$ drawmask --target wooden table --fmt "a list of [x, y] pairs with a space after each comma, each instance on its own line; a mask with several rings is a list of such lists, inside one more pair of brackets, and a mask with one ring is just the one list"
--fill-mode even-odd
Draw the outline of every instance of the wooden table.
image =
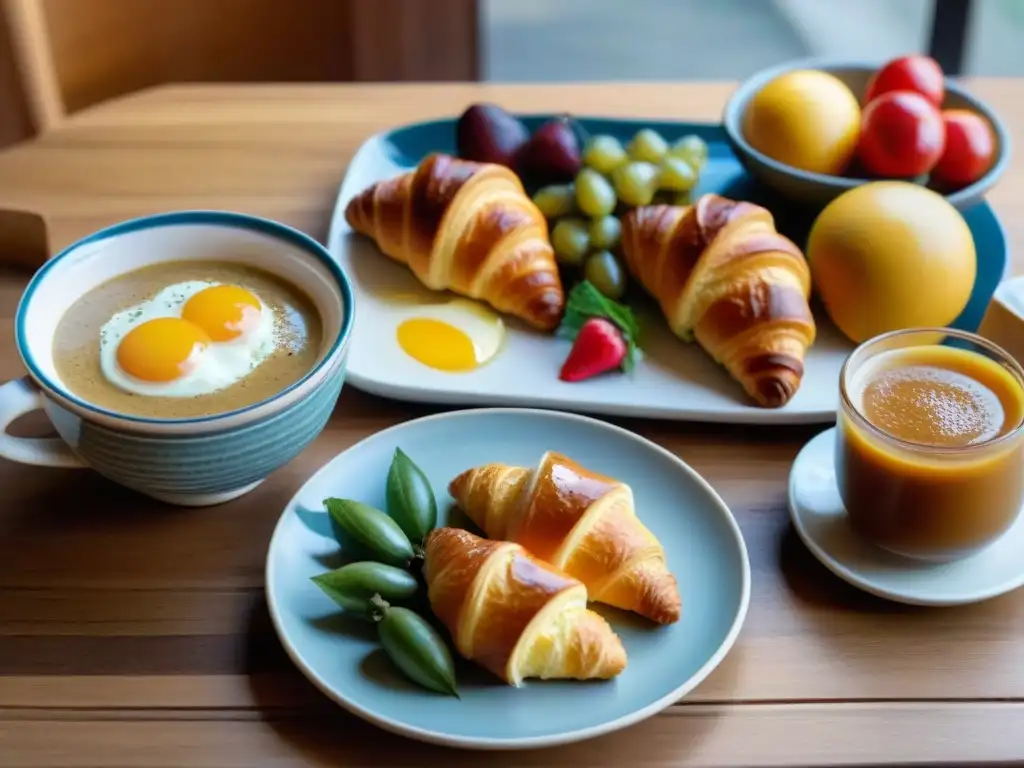
[[[347, 387], [330, 426], [304, 454], [247, 497], [216, 509], [167, 509], [85, 472], [0, 466], [0, 766], [476, 766], [550, 766], [797, 765], [1024, 761], [1024, 591], [962, 609], [912, 609], [874, 599], [831, 576], [799, 543], [788, 522], [784, 488], [792, 459], [818, 428], [736, 428], [621, 420], [623, 425], [668, 447], [702, 473], [732, 506], [748, 544], [753, 572], [753, 599], [741, 638], [722, 666], [683, 702], [631, 729], [582, 744], [546, 751], [484, 756], [429, 747], [381, 733], [330, 704], [289, 664], [270, 626], [263, 596], [263, 564], [270, 533], [285, 503], [309, 475], [330, 457], [377, 430], [434, 410], [371, 397]], [[93, 108], [32, 144], [0, 154], [0, 207], [38, 213], [45, 219], [50, 252], [116, 220], [160, 211], [196, 207], [232, 209], [274, 217], [323, 239], [336, 190], [352, 153], [369, 134], [400, 123], [455, 113], [474, 100], [492, 99], [518, 110], [716, 119], [732, 87], [724, 84], [635, 86], [279, 86], [162, 88]], [[1024, 268], [1024, 176], [1018, 163], [991, 196], [1013, 242], [1017, 272]], [[12, 315], [28, 272], [8, 269], [0, 274], [0, 380], [22, 374], [12, 341]], [[1024, 147], [1024, 80], [979, 80], [969, 84], [999, 109]], [[0, 245], [32, 229], [30, 216], [0, 227]], [[43, 258], [43, 242], [17, 252], [24, 259]]]

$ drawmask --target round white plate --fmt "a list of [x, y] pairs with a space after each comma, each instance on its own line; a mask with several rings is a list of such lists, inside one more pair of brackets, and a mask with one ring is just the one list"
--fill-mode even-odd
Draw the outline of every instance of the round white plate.
[[[723, 501], [698, 474], [666, 450], [621, 428], [588, 418], [549, 411], [509, 409], [460, 410], [410, 421], [371, 436], [336, 457], [308, 481], [284, 511], [271, 540], [266, 569], [267, 598], [274, 626], [293, 661], [323, 692], [345, 708], [382, 728], [417, 739], [452, 746], [492, 749], [539, 747], [583, 740], [627, 726], [667, 708], [703, 680], [725, 656], [738, 635], [749, 602], [750, 572], [745, 546], [737, 524]], [[465, 469], [493, 460], [533, 467], [545, 450], [558, 450], [595, 471], [618, 478], [632, 486], [639, 516], [664, 545], [669, 566], [679, 581], [683, 607], [682, 620], [663, 628], [632, 615], [592, 606], [607, 618], [625, 645], [629, 661], [624, 672], [612, 681], [531, 681], [515, 690], [470, 662], [456, 664], [460, 699], [434, 694], [404, 680], [379, 647], [374, 626], [346, 616], [309, 579], [342, 563], [321, 502], [328, 496], [345, 496], [382, 508], [387, 473], [395, 448], [400, 447], [425, 471], [439, 501], [440, 524], [445, 524], [452, 501], [446, 491], [448, 482]]]
[[816, 436], [801, 450], [792, 467], [789, 484], [789, 508], [793, 524], [808, 549], [833, 573], [857, 587], [880, 597], [908, 604], [932, 606], [948, 606], [982, 601], [1015, 589], [1024, 583], [1024, 515], [996, 542], [973, 556], [953, 562], [936, 564], [897, 556], [867, 542], [850, 527], [837, 487], [834, 462], [834, 445], [836, 429], [832, 428]]

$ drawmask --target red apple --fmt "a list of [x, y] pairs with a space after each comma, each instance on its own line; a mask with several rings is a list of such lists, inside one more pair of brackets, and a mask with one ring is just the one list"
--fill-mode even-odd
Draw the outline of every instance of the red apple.
[[942, 112], [946, 133], [945, 149], [932, 171], [932, 178], [942, 186], [956, 188], [972, 184], [986, 174], [993, 164], [996, 151], [996, 139], [991, 126], [985, 118], [974, 112], [964, 109], [949, 109]]
[[944, 76], [940, 65], [931, 57], [920, 55], [911, 55], [894, 59], [878, 70], [870, 80], [865, 93], [865, 103], [869, 103], [882, 94], [894, 91], [914, 91], [925, 97], [937, 107], [941, 107], [944, 96]]
[[868, 104], [863, 113], [857, 156], [864, 169], [877, 177], [905, 179], [928, 173], [939, 160], [945, 145], [945, 130], [941, 114], [932, 102], [917, 92], [909, 91], [892, 91], [883, 94]]

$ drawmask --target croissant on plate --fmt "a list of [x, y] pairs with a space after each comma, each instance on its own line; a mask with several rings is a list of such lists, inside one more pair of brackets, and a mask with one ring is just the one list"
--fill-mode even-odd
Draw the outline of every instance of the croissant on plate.
[[632, 611], [663, 625], [680, 620], [681, 602], [676, 579], [668, 569], [662, 545], [636, 516], [632, 491], [628, 485], [586, 469], [564, 455], [549, 450], [534, 469], [493, 463], [466, 470], [449, 483], [449, 493], [466, 513], [490, 538], [517, 542], [532, 554], [585, 583], [591, 600]]
[[426, 538], [423, 571], [432, 611], [447, 628], [459, 653], [516, 687], [528, 678], [608, 679], [616, 676], [626, 667], [627, 657], [620, 640], [603, 618], [587, 608], [587, 587], [530, 555], [518, 544], [487, 540], [459, 528], [437, 528]]
[[427, 288], [437, 291], [447, 290], [482, 301], [543, 331], [555, 330], [564, 312], [565, 298], [545, 218], [529, 198], [515, 173], [501, 165], [472, 162], [437, 153], [427, 156], [415, 170], [395, 178], [376, 183], [352, 199], [346, 207], [345, 218], [354, 231], [372, 237], [385, 255], [407, 266]]
[[692, 207], [656, 205], [635, 208], [623, 218], [622, 241], [628, 270], [658, 302], [674, 334], [687, 342], [694, 339], [742, 385], [748, 394], [762, 407], [781, 407], [798, 391], [804, 371], [805, 352], [815, 340], [816, 328], [808, 302], [811, 285], [809, 268], [798, 246], [776, 231], [771, 213], [761, 206], [709, 194], [701, 196]]

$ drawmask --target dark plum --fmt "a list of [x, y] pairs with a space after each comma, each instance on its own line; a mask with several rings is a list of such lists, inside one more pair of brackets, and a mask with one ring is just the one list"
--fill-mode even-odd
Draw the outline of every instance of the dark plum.
[[548, 182], [568, 182], [575, 178], [582, 166], [580, 142], [571, 119], [567, 117], [559, 117], [544, 123], [535, 131], [522, 151], [521, 169], [529, 176]]
[[529, 132], [521, 121], [497, 105], [488, 103], [478, 103], [472, 105], [464, 111], [457, 122], [456, 131], [457, 152], [460, 157], [467, 160], [500, 164], [516, 170], [518, 164], [519, 154], [530, 138]]

